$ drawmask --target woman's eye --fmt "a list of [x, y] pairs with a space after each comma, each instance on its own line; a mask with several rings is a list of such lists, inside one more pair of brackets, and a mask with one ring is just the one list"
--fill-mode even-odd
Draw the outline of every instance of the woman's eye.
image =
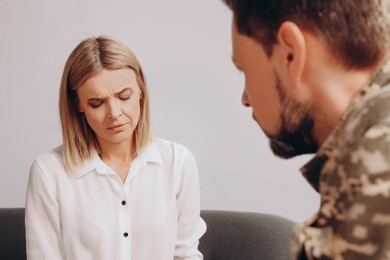
[[91, 102], [90, 101], [89, 106], [93, 108], [97, 108], [102, 105], [103, 102], [101, 101], [97, 101], [95, 102]]
[[132, 95], [123, 95], [125, 96], [120, 96], [119, 99], [123, 101], [129, 100], [131, 96]]

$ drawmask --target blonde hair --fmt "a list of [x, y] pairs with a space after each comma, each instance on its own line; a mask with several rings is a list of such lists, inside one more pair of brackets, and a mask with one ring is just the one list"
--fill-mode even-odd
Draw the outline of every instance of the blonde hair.
[[90, 158], [94, 151], [100, 151], [94, 131], [89, 126], [83, 113], [79, 112], [78, 107], [78, 97], [76, 91], [79, 86], [89, 78], [104, 69], [112, 70], [126, 68], [132, 69], [136, 74], [137, 82], [142, 94], [140, 101], [140, 116], [139, 121], [134, 131], [134, 136], [135, 152], [137, 153], [151, 141], [152, 137], [150, 126], [149, 105], [149, 101], [146, 82], [144, 76], [141, 66], [134, 53], [124, 44], [110, 37], [103, 36], [86, 39], [79, 43], [70, 55], [65, 65], [62, 77], [59, 96], [59, 104], [63, 141], [63, 158], [66, 169], [72, 171], [83, 164], [85, 160]]

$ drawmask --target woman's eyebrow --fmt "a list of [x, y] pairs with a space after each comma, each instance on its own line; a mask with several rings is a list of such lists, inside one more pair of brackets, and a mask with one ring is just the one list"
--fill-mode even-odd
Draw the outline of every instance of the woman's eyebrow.
[[[121, 95], [123, 93], [127, 91], [131, 91], [132, 93], [133, 89], [131, 87], [127, 87], [125, 88], [124, 88], [118, 92], [114, 94], [116, 95], [115, 96]], [[97, 101], [104, 100], [107, 98], [103, 97], [92, 97], [87, 99], [88, 103], [90, 101]]]
[[116, 93], [116, 95], [119, 95], [127, 91], [131, 91], [132, 93], [133, 89], [130, 87], [125, 87], [127, 88], [123, 88], [123, 89]]

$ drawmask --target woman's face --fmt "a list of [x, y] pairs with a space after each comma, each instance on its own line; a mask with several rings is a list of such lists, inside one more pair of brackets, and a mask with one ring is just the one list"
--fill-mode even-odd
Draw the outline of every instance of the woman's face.
[[134, 131], [138, 123], [140, 114], [140, 105], [141, 91], [137, 83], [136, 74], [132, 69], [124, 68], [125, 69], [107, 70], [104, 69], [88, 79], [77, 89], [77, 93], [79, 100], [79, 111], [85, 114], [86, 119], [89, 125], [93, 130], [100, 145], [109, 144], [117, 144], [125, 142], [132, 142]]

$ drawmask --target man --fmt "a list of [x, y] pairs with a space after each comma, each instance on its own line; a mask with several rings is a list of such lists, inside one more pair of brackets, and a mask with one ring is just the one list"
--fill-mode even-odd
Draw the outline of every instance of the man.
[[315, 157], [301, 169], [304, 176], [320, 194], [321, 206], [317, 214], [298, 227], [294, 233], [294, 259], [380, 260], [390, 259], [390, 64], [389, 60], [390, 40], [390, 0], [223, 0], [233, 12], [232, 40], [233, 44], [233, 62], [245, 77], [245, 87], [241, 101], [245, 106], [252, 107], [254, 118], [268, 137], [273, 152], [280, 157], [288, 158], [307, 153], [316, 153]]

